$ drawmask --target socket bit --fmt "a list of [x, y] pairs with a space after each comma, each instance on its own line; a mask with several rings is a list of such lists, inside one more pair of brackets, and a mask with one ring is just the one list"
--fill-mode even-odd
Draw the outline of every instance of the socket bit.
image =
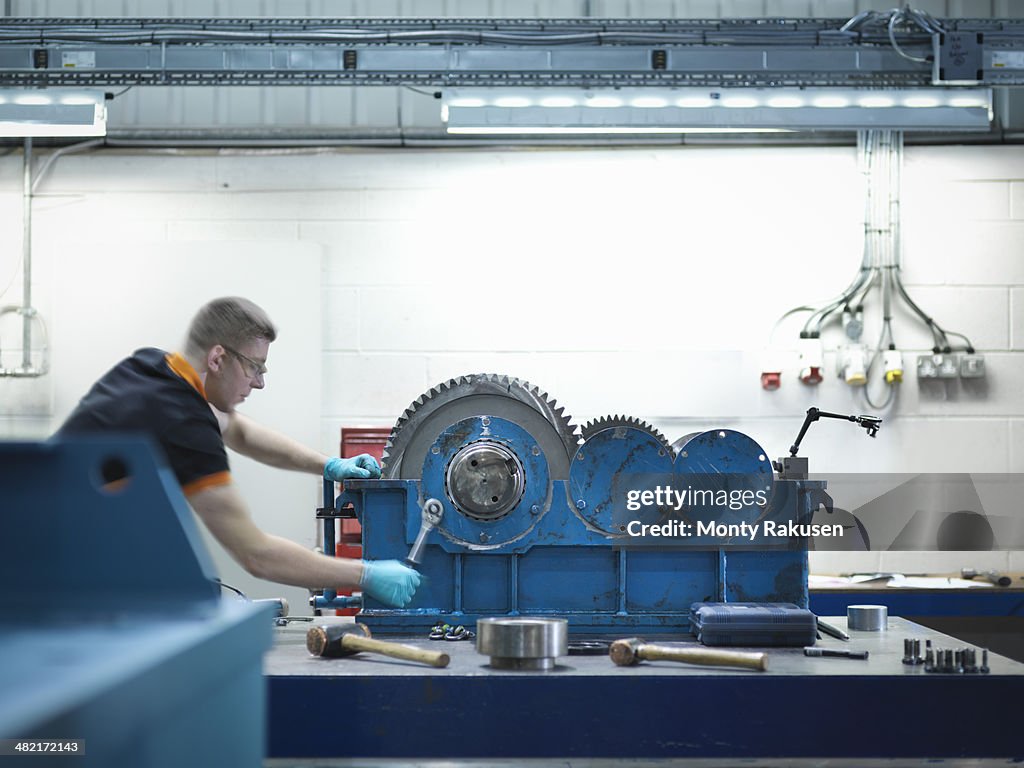
[[916, 665], [921, 664], [923, 660], [920, 656], [920, 639], [905, 638], [904, 643], [904, 655], [901, 663], [908, 665]]
[[988, 674], [990, 670], [988, 664], [988, 649], [982, 649], [982, 664], [979, 670], [981, 674]]

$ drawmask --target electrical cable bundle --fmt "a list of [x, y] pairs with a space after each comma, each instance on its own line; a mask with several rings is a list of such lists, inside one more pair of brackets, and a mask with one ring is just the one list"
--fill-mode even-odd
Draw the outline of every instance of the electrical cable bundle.
[[[862, 386], [865, 400], [872, 409], [885, 408], [893, 402], [897, 385], [902, 379], [902, 361], [895, 342], [892, 325], [894, 295], [898, 296], [931, 332], [936, 365], [951, 365], [950, 373], [938, 373], [936, 378], [952, 378], [958, 375], [955, 358], [942, 358], [960, 349], [975, 357], [975, 350], [969, 338], [963, 334], [945, 329], [910, 297], [902, 278], [902, 239], [900, 227], [900, 194], [903, 141], [903, 132], [891, 130], [865, 130], [858, 132], [858, 163], [866, 181], [863, 258], [854, 280], [839, 295], [819, 306], [800, 306], [787, 311], [777, 320], [773, 332], [783, 320], [798, 312], [811, 312], [801, 329], [801, 379], [810, 385], [821, 381], [822, 353], [820, 340], [822, 331], [832, 321], [841, 317], [844, 330], [853, 344], [841, 350], [846, 357], [841, 366], [847, 384]], [[870, 352], [860, 342], [864, 306], [876, 286], [881, 296], [881, 327], [877, 342]], [[882, 402], [874, 403], [867, 386], [871, 371], [880, 358], [885, 366], [884, 380], [889, 390]], [[860, 23], [868, 24], [881, 17], [874, 12], [864, 12]], [[919, 14], [914, 23], [929, 24], [927, 14]], [[964, 377], [979, 376], [980, 363], [975, 361], [976, 368]], [[950, 342], [950, 336], [962, 339], [964, 344], [957, 346]], [[762, 385], [769, 388], [762, 373]]]

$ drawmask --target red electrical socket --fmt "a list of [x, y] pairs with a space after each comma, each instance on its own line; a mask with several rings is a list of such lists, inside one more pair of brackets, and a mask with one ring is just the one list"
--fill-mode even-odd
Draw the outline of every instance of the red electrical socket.
[[819, 384], [823, 379], [822, 369], [820, 367], [812, 366], [801, 370], [800, 375], [800, 379], [806, 384]]
[[781, 385], [781, 372], [762, 372], [761, 377], [761, 384], [762, 388], [769, 391], [773, 391], [779, 389]]
[[799, 363], [799, 377], [804, 384], [813, 385], [819, 384], [823, 380], [824, 352], [822, 342], [817, 338], [805, 338], [800, 339], [798, 343]]

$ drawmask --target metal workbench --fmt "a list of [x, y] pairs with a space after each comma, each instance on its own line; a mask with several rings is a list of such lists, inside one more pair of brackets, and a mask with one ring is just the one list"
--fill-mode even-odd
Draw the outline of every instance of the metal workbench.
[[[885, 757], [1023, 757], [1024, 741], [1019, 736], [1017, 707], [1024, 694], [1024, 665], [990, 653], [990, 674], [936, 674], [901, 664], [904, 638], [930, 639], [938, 648], [961, 648], [964, 642], [892, 616], [885, 632], [852, 632], [849, 644], [826, 636], [817, 645], [870, 650], [869, 660], [804, 657], [800, 648], [769, 649], [769, 670], [762, 673], [660, 662], [618, 669], [605, 657], [565, 656], [552, 673], [496, 672], [469, 642], [433, 642], [423, 638], [387, 638], [449, 652], [452, 664], [442, 671], [370, 655], [330, 660], [310, 657], [304, 646], [306, 623], [276, 630], [274, 647], [265, 659], [264, 672], [269, 685], [269, 757], [511, 758], [562, 757], [626, 758]], [[695, 644], [693, 636], [681, 635], [656, 641]], [[845, 617], [827, 620], [845, 629]]]
[[[1015, 660], [1024, 662], [1024, 588], [1014, 586], [1004, 587], [994, 586], [956, 589], [942, 588], [904, 588], [879, 585], [858, 585], [846, 587], [820, 587], [810, 589], [809, 608], [818, 615], [845, 614], [848, 605], [868, 603], [887, 606], [890, 615], [898, 615], [941, 632], [955, 636], [968, 643], [984, 647]], [[1024, 585], [1015, 573], [1013, 582]]]

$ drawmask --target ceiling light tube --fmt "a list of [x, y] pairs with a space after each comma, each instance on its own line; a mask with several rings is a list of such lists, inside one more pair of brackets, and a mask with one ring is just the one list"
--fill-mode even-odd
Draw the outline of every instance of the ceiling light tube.
[[55, 137], [102, 136], [106, 134], [107, 114], [105, 96], [101, 90], [55, 89], [0, 89], [0, 137]]
[[[496, 134], [596, 134], [794, 131], [848, 131], [869, 128], [914, 131], [989, 131], [992, 118], [992, 90], [936, 87], [879, 89], [829, 88], [625, 88], [610, 89], [524, 88], [506, 89], [456, 89], [445, 93], [442, 114], [447, 113], [446, 125], [449, 133]], [[501, 108], [519, 104], [516, 109]]]

